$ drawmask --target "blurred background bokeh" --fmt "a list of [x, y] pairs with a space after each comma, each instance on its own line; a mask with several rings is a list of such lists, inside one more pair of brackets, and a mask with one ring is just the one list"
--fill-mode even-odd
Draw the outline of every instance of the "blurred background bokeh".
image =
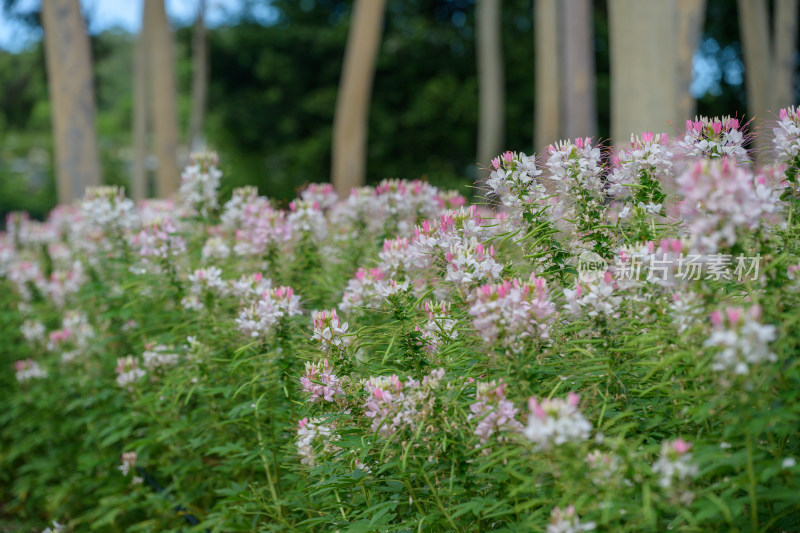
[[[467, 193], [491, 154], [507, 149], [529, 153], [560, 137], [583, 135], [609, 139], [628, 124], [675, 135], [683, 130], [683, 121], [694, 114], [752, 116], [769, 121], [781, 106], [798, 102], [797, 0], [786, 0], [436, 0], [368, 0], [354, 1], [322, 0], [80, 0], [90, 53], [89, 72], [94, 90], [96, 143], [102, 182], [134, 188], [137, 171], [145, 175], [140, 197], [170, 192], [158, 186], [164, 155], [158, 121], [175, 111], [174, 154], [176, 168], [186, 162], [190, 149], [207, 148], [219, 152], [225, 175], [223, 194], [240, 185], [251, 184], [276, 201], [290, 200], [305, 183], [331, 181], [337, 99], [342, 86], [353, 92], [351, 106], [368, 108], [364, 179], [370, 184], [386, 177], [419, 178]], [[78, 4], [77, 0], [0, 0], [0, 215], [23, 209], [40, 218], [59, 201], [50, 84], [59, 75], [71, 80], [74, 70], [49, 67], [45, 35], [51, 32], [54, 50], [75, 45], [80, 36], [66, 31], [66, 18], [47, 25], [42, 6]], [[149, 72], [155, 81], [164, 63], [174, 68], [175, 92], [135, 78]], [[355, 10], [361, 9], [365, 32], [348, 52], [348, 35], [355, 32]], [[62, 143], [83, 134], [67, 104], [60, 104], [73, 128]], [[353, 54], [354, 85], [342, 80], [345, 54]], [[370, 38], [377, 51], [373, 73], [369, 63]], [[137, 112], [144, 137], [137, 142], [134, 134]], [[166, 11], [168, 24], [158, 25], [157, 9]], [[368, 25], [377, 20], [381, 30], [370, 37]], [[357, 169], [346, 176], [357, 184], [362, 179]], [[143, 26], [146, 45], [137, 46]], [[144, 4], [157, 11], [149, 19]], [[374, 79], [360, 83], [357, 76]]]

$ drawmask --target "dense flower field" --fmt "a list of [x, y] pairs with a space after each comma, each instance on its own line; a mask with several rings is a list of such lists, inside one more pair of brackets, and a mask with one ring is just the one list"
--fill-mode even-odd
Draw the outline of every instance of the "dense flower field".
[[614, 149], [581, 138], [551, 145], [535, 156], [506, 152], [490, 162], [479, 205], [420, 181], [386, 180], [339, 200], [328, 185], [310, 185], [284, 210], [252, 188], [236, 189], [226, 203], [218, 200], [225, 169], [212, 153], [195, 155], [175, 201], [150, 201], [136, 206], [117, 188], [93, 189], [77, 205], [58, 207], [44, 223], [13, 213], [0, 240], [2, 354], [0, 432], [0, 515], [21, 527], [70, 531], [548, 531], [797, 531], [800, 527], [800, 363], [800, 223], [800, 110], [788, 108], [774, 125], [772, 153], [748, 154], [746, 125], [733, 118], [690, 120], [679, 139], [647, 132]]

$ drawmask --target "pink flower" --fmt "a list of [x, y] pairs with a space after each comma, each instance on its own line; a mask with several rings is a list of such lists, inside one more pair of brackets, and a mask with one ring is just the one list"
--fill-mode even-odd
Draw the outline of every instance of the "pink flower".
[[336, 396], [342, 395], [345, 393], [339, 385], [339, 378], [333, 373], [333, 369], [329, 364], [327, 358], [321, 363], [313, 363], [307, 362], [305, 366], [305, 371], [300, 380], [304, 392], [310, 395], [309, 402], [312, 403], [322, 400], [329, 402], [333, 402]]
[[506, 385], [501, 382], [492, 381], [487, 383], [482, 381], [477, 384], [476, 401], [470, 405], [471, 414], [468, 416], [468, 420], [478, 420], [474, 433], [483, 445], [488, 442], [489, 438], [496, 433], [498, 442], [502, 442], [507, 439], [507, 433], [517, 433], [522, 429], [522, 425], [516, 418], [518, 410], [506, 397], [505, 392]]

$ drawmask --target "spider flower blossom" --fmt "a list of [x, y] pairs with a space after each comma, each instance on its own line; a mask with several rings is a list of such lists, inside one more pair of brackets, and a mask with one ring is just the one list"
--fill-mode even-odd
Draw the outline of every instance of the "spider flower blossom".
[[86, 281], [86, 277], [84, 274], [83, 264], [79, 261], [75, 261], [70, 270], [54, 270], [48, 279], [40, 278], [37, 284], [42, 293], [44, 293], [55, 306], [61, 308], [65, 306], [68, 296], [77, 293]]
[[702, 313], [702, 304], [697, 294], [690, 292], [681, 293], [677, 292], [672, 295], [672, 302], [669, 307], [670, 312], [673, 324], [678, 328], [678, 332], [682, 333], [698, 322], [698, 319]]
[[447, 302], [442, 302], [437, 305], [426, 301], [424, 307], [428, 314], [428, 320], [423, 328], [416, 327], [425, 343], [424, 348], [430, 354], [438, 352], [442, 343], [447, 341], [454, 340], [458, 338], [457, 324], [455, 320], [448, 318], [450, 306]]
[[498, 342], [504, 347], [516, 352], [523, 348], [526, 341], [549, 338], [549, 329], [554, 316], [555, 308], [552, 302], [544, 279], [532, 275], [526, 283], [516, 279], [496, 284], [487, 284], [475, 290], [473, 302], [468, 312], [473, 318], [473, 325], [487, 344]]
[[248, 219], [255, 218], [254, 216], [265, 211], [270, 208], [269, 200], [265, 197], [259, 196], [257, 188], [252, 186], [238, 187], [233, 190], [231, 198], [224, 206], [223, 211], [220, 217], [223, 227], [230, 230], [235, 230], [243, 228]]
[[48, 336], [47, 350], [53, 352], [60, 352], [61, 356], [62, 362], [67, 363], [73, 360], [80, 355], [85, 353], [90, 349], [91, 345], [90, 341], [94, 338], [95, 332], [88, 320], [88, 317], [84, 314], [73, 311], [69, 311], [64, 316], [62, 320], [62, 329], [51, 331]]
[[202, 298], [214, 295], [220, 296], [225, 294], [227, 287], [226, 282], [222, 280], [222, 270], [216, 267], [210, 267], [202, 269], [198, 269], [188, 276], [189, 286], [189, 294], [182, 299], [182, 303], [185, 308], [197, 311], [201, 310], [205, 307]]
[[622, 297], [616, 293], [616, 284], [611, 273], [607, 272], [602, 277], [590, 282], [576, 283], [574, 289], [564, 289], [564, 296], [567, 303], [566, 308], [573, 316], [578, 317], [584, 315], [591, 317], [613, 316], [617, 314], [619, 306], [622, 302]]
[[406, 293], [409, 289], [409, 281], [407, 280], [399, 283], [393, 279], [389, 279], [385, 281], [378, 281], [375, 285], [375, 291], [377, 295], [384, 299], [389, 299], [395, 296]]
[[290, 211], [287, 218], [288, 224], [291, 229], [291, 234], [293, 238], [298, 238], [306, 236], [316, 242], [322, 241], [327, 237], [328, 231], [328, 223], [318, 202], [310, 202], [302, 199], [290, 202]]
[[138, 454], [134, 451], [130, 452], [126, 452], [122, 453], [121, 458], [121, 464], [117, 467], [121, 472], [123, 476], [127, 476], [130, 472], [135, 466], [138, 456]]
[[348, 322], [341, 323], [335, 308], [330, 310], [316, 311], [312, 313], [313, 335], [311, 339], [319, 343], [320, 348], [323, 352], [328, 353], [333, 349], [344, 350], [351, 342], [351, 338], [346, 336], [348, 329]]
[[79, 205], [81, 229], [85, 230], [120, 234], [133, 229], [137, 226], [139, 220], [135, 211], [135, 204], [125, 196], [123, 187], [104, 186], [102, 187], [88, 187]]
[[218, 191], [222, 174], [218, 167], [219, 161], [216, 153], [198, 153], [192, 154], [190, 163], [185, 169], [181, 176], [181, 182], [179, 192], [179, 196], [183, 204], [192, 214], [206, 217], [219, 208]]
[[255, 273], [253, 274], [244, 274], [237, 280], [230, 280], [230, 292], [242, 302], [250, 302], [257, 299], [272, 287], [272, 280], [264, 277], [262, 273]]
[[669, 140], [666, 134], [655, 134], [651, 132], [646, 132], [637, 137], [631, 136], [631, 148], [620, 150], [613, 159], [614, 167], [608, 179], [611, 184], [609, 192], [618, 198], [630, 197], [636, 207], [647, 212], [659, 212], [664, 195], [661, 191], [661, 184], [671, 173], [673, 166], [671, 159], [673, 155], [669, 150], [668, 144]]
[[231, 253], [231, 248], [222, 237], [216, 236], [208, 238], [203, 247], [201, 254], [204, 261], [211, 259], [225, 259], [229, 257]]
[[560, 182], [562, 189], [569, 191], [576, 187], [589, 191], [595, 195], [602, 196], [603, 190], [601, 152], [598, 145], [593, 146], [591, 138], [577, 138], [573, 141], [567, 140], [548, 146], [549, 156], [546, 165], [550, 172], [551, 178]]
[[493, 381], [488, 383], [482, 382], [477, 383], [476, 401], [470, 405], [471, 414], [468, 416], [468, 420], [478, 420], [473, 434], [479, 437], [481, 444], [485, 444], [496, 433], [498, 442], [506, 441], [508, 433], [519, 433], [524, 426], [515, 418], [519, 410], [506, 397], [506, 384]]
[[587, 522], [581, 523], [577, 514], [576, 514], [574, 506], [571, 505], [564, 509], [556, 507], [552, 510], [551, 515], [550, 522], [547, 527], [546, 533], [579, 533], [587, 531], [592, 531], [596, 529], [596, 524], [593, 522]]
[[578, 443], [588, 439], [593, 425], [585, 419], [578, 409], [580, 397], [574, 393], [570, 392], [566, 401], [561, 399], [539, 399], [532, 397], [528, 401], [529, 413], [527, 424], [523, 432], [526, 437], [537, 445], [538, 449], [544, 450], [570, 442]]
[[700, 161], [677, 179], [681, 194], [686, 197], [680, 206], [680, 213], [685, 219], [695, 247], [704, 252], [715, 253], [719, 248], [734, 246], [743, 230], [753, 231], [765, 224], [768, 217], [778, 212], [779, 206], [779, 192], [757, 182], [750, 171], [728, 159], [709, 161]]
[[338, 202], [338, 195], [335, 191], [333, 185], [329, 183], [312, 183], [301, 191], [300, 196], [304, 201], [317, 205], [324, 211], [328, 211], [335, 207]]
[[323, 359], [325, 361], [316, 363], [306, 362], [305, 366], [305, 370], [300, 380], [300, 382], [304, 392], [309, 395], [309, 402], [314, 403], [318, 401], [322, 401], [333, 402], [336, 396], [344, 394], [343, 390], [339, 385], [339, 378], [333, 373], [333, 369], [329, 364], [327, 359]]
[[370, 378], [365, 385], [368, 396], [364, 406], [364, 415], [371, 420], [371, 430], [385, 436], [390, 436], [400, 429], [406, 427], [415, 428], [419, 422], [432, 413], [434, 400], [433, 389], [437, 388], [444, 375], [444, 369], [438, 369], [433, 371], [420, 382], [410, 378], [404, 383], [395, 375], [384, 377]]
[[386, 273], [391, 277], [398, 276], [410, 272], [419, 261], [417, 257], [417, 249], [410, 245], [409, 239], [402, 237], [398, 237], [394, 239], [387, 239], [384, 241], [383, 248], [379, 255], [380, 265], [381, 270]]
[[141, 256], [146, 258], [153, 257], [163, 259], [168, 259], [186, 250], [186, 243], [182, 236], [178, 233], [178, 229], [173, 220], [169, 217], [164, 217], [153, 221], [149, 224], [145, 225], [141, 231], [132, 238], [133, 245], [138, 249]]
[[367, 268], [359, 268], [356, 273], [354, 278], [349, 280], [344, 292], [341, 302], [338, 307], [343, 311], [348, 311], [353, 308], [360, 307], [379, 306], [384, 298], [377, 293], [377, 287], [384, 278], [385, 274], [381, 268], [365, 269]]
[[761, 315], [761, 310], [759, 306], [752, 306], [747, 311], [733, 307], [728, 308], [724, 311], [716, 310], [709, 315], [713, 326], [713, 332], [704, 343], [704, 347], [711, 347], [716, 349], [712, 370], [723, 372], [732, 372], [737, 375], [744, 375], [748, 374], [752, 365], [777, 361], [777, 357], [770, 349], [768, 344], [776, 339], [776, 327], [771, 325], [763, 325], [759, 322]]
[[117, 365], [115, 369], [117, 376], [116, 380], [118, 385], [124, 388], [142, 379], [147, 374], [144, 370], [140, 368], [138, 359], [130, 355], [126, 356], [127, 357], [117, 359]]
[[146, 368], [151, 371], [155, 370], [160, 367], [167, 367], [176, 365], [179, 359], [179, 355], [171, 348], [162, 344], [152, 346], [151, 344], [143, 353], [143, 363]]
[[659, 475], [659, 484], [663, 489], [679, 491], [678, 498], [683, 504], [690, 504], [694, 497], [693, 493], [687, 490], [687, 485], [698, 473], [698, 467], [693, 461], [690, 451], [692, 445], [680, 438], [675, 440], [663, 442], [660, 457], [653, 465], [653, 471]]
[[335, 432], [334, 424], [326, 424], [321, 419], [317, 418], [309, 420], [307, 417], [299, 420], [297, 431], [297, 444], [298, 454], [301, 458], [301, 464], [311, 467], [315, 466], [316, 462], [315, 441], [323, 441], [323, 452], [330, 452], [337, 448], [332, 443], [340, 439]]
[[740, 128], [739, 120], [728, 116], [709, 118], [702, 116], [686, 121], [686, 130], [682, 141], [677, 144], [684, 155], [697, 159], [710, 158], [730, 158], [740, 162], [748, 160], [747, 153], [743, 146], [744, 136]]
[[291, 287], [283, 286], [265, 291], [261, 299], [257, 302], [242, 309], [236, 321], [240, 330], [248, 336], [255, 338], [264, 337], [271, 334], [282, 318], [295, 316], [300, 314], [299, 298]]
[[23, 336], [28, 343], [39, 343], [44, 341], [46, 331], [46, 327], [42, 322], [26, 319], [21, 326], [20, 329]]
[[796, 163], [796, 159], [800, 154], [800, 107], [791, 106], [786, 108], [781, 109], [779, 113], [779, 120], [776, 127], [773, 130], [774, 135], [773, 144], [776, 154], [779, 160], [787, 164]]
[[491, 172], [486, 184], [502, 203], [513, 215], [518, 216], [528, 208], [533, 207], [535, 211], [546, 206], [547, 191], [538, 178], [543, 172], [536, 167], [535, 157], [520, 153], [505, 152], [500, 156], [493, 159]]
[[65, 526], [62, 524], [54, 520], [51, 526], [46, 527], [41, 533], [61, 533], [65, 531]]
[[596, 486], [611, 486], [619, 484], [621, 480], [628, 482], [622, 478], [622, 465], [618, 455], [600, 452], [599, 450], [592, 450], [586, 457], [586, 461], [590, 469], [592, 475], [591, 480]]
[[29, 358], [30, 359], [20, 360], [16, 361], [14, 365], [16, 379], [20, 382], [24, 382], [33, 379], [37, 379], [46, 378], [48, 374], [46, 370], [41, 368], [38, 363]]
[[487, 248], [473, 237], [470, 241], [455, 244], [445, 255], [447, 263], [445, 280], [466, 286], [486, 280], [497, 279], [502, 271], [503, 266], [494, 260], [495, 251], [493, 245]]

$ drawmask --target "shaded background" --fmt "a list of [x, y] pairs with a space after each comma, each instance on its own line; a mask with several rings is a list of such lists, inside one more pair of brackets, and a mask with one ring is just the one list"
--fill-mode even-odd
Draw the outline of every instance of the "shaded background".
[[[208, 103], [204, 133], [209, 147], [219, 151], [226, 175], [223, 194], [238, 185], [257, 184], [260, 192], [280, 201], [292, 198], [301, 185], [330, 179], [332, 129], [339, 80], [350, 21], [352, 2], [331, 0], [224, 0], [210, 6], [208, 37], [210, 74]], [[432, 183], [468, 192], [477, 170], [478, 84], [476, 69], [474, 0], [388, 0], [370, 107], [366, 179], [371, 183], [387, 177], [412, 179], [425, 176]], [[40, 217], [55, 205], [50, 108], [37, 2], [3, 0], [0, 49], [0, 215], [23, 208]], [[113, 16], [113, 2], [81, 2], [90, 31], [97, 105], [97, 134], [105, 183], [127, 185], [131, 172], [133, 62], [137, 28]], [[703, 33], [693, 61], [692, 92], [697, 99], [697, 113], [708, 115], [744, 115], [747, 106], [736, 1], [708, 0]], [[535, 78], [532, 0], [504, 0], [502, 10], [502, 38], [505, 73], [505, 148], [533, 152]], [[166, 2], [175, 40], [179, 122], [183, 136], [188, 128], [191, 84], [192, 1]], [[610, 136], [608, 12], [605, 0], [593, 2], [598, 130], [601, 139]], [[134, 13], [141, 13], [141, 2], [131, 2]]]

